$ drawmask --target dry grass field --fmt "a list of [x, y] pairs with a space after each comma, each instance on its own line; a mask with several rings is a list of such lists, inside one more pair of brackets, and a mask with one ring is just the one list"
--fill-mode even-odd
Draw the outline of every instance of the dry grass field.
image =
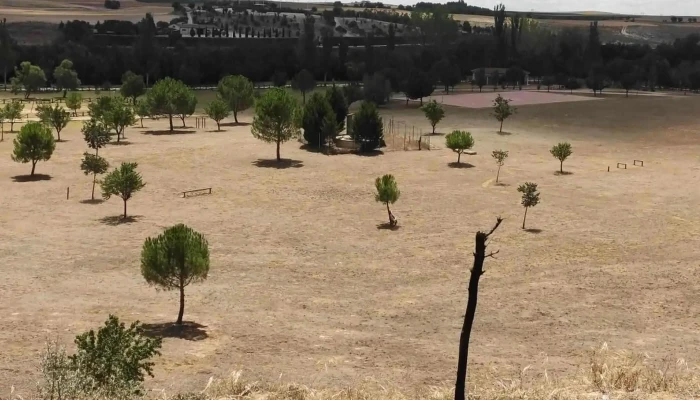
[[103, 0], [0, 0], [0, 15], [9, 22], [44, 22], [57, 23], [64, 21], [78, 19], [93, 23], [109, 19], [126, 20], [136, 22], [141, 20], [147, 12], [151, 12], [156, 21], [169, 21], [173, 18], [170, 4], [164, 4], [142, 3], [135, 0], [121, 0], [121, 8], [117, 10], [105, 9]]
[[[449, 107], [438, 132], [468, 128], [475, 136], [477, 156], [463, 156], [465, 168], [455, 168], [456, 155], [442, 146], [441, 135], [432, 138], [437, 148], [430, 151], [391, 151], [371, 156], [328, 156], [303, 150], [296, 141], [282, 145], [282, 169], [274, 161], [274, 146], [255, 141], [248, 126], [227, 126], [219, 133], [210, 120], [206, 130], [186, 129], [165, 135], [166, 120], [145, 121], [146, 128], [127, 129], [128, 145], [110, 146], [99, 152], [114, 166], [123, 161], [137, 161], [147, 186], [129, 201], [130, 220], [120, 224], [121, 200], [88, 203], [91, 180], [78, 169], [85, 147], [78, 122], [71, 122], [51, 159], [36, 166], [44, 180], [24, 182], [31, 166], [11, 162], [12, 133], [0, 145], [0, 273], [0, 393], [32, 390], [43, 342], [55, 338], [70, 346], [75, 335], [101, 324], [111, 312], [128, 321], [139, 320], [155, 329], [176, 319], [178, 295], [149, 288], [139, 273], [139, 256], [144, 239], [182, 222], [207, 235], [212, 261], [208, 281], [188, 287], [185, 319], [194, 323], [185, 338], [167, 337], [149, 388], [171, 391], [202, 389], [210, 376], [223, 376], [241, 368], [247, 378], [329, 387], [350, 385], [368, 378], [392, 382], [406, 390], [452, 382], [475, 231], [490, 227], [499, 214], [506, 219], [491, 243], [499, 258], [487, 260], [470, 352], [473, 373], [516, 371], [533, 362], [547, 369], [550, 379], [574, 373], [587, 362], [586, 351], [603, 343], [656, 357], [685, 358], [692, 368], [700, 358], [698, 260], [700, 253], [699, 129], [696, 115], [700, 97], [636, 97], [606, 96], [603, 100], [522, 106], [499, 135], [490, 111]], [[395, 174], [403, 196], [392, 208], [401, 223], [398, 231], [379, 229], [387, 218], [385, 208], [373, 200], [373, 178], [386, 173]], [[523, 213], [516, 187], [527, 180], [539, 183], [543, 202], [528, 213], [528, 232], [520, 229]], [[417, 106], [398, 102], [383, 110], [384, 116], [429, 129]], [[575, 154], [563, 165], [569, 175], [556, 175], [559, 164], [547, 151], [555, 142], [570, 140]], [[499, 185], [494, 184], [496, 166], [489, 153], [498, 147], [510, 151]], [[183, 199], [181, 191], [212, 186], [213, 194]], [[644, 160], [644, 167], [631, 166], [634, 159]], [[627, 162], [627, 170], [614, 168], [617, 162]]]

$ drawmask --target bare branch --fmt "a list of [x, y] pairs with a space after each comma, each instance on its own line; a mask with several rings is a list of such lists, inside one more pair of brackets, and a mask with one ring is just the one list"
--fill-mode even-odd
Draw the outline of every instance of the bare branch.
[[493, 228], [486, 234], [486, 238], [487, 238], [496, 231], [496, 230], [500, 225], [504, 219], [499, 216], [498, 218], [497, 216], [497, 221]]
[[485, 255], [485, 258], [497, 258], [494, 256], [500, 252], [500, 250], [496, 250], [495, 252], [492, 252], [487, 255]]

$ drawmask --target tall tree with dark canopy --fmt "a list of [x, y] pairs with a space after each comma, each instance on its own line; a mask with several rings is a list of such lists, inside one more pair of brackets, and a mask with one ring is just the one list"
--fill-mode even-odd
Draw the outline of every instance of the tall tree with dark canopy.
[[429, 96], [434, 90], [433, 82], [429, 75], [422, 71], [414, 67], [407, 75], [406, 78], [402, 84], [404, 93], [405, 93], [407, 100], [407, 104], [409, 99], [414, 100], [420, 99], [420, 104], [423, 105], [423, 98]]
[[127, 219], [127, 201], [131, 199], [135, 193], [142, 189], [145, 185], [140, 174], [136, 170], [138, 163], [122, 163], [119, 168], [115, 169], [106, 176], [101, 183], [102, 189], [102, 195], [105, 200], [109, 200], [112, 195], [118, 196], [123, 200], [124, 208], [123, 218]]
[[237, 118], [238, 113], [251, 107], [254, 101], [254, 90], [253, 83], [246, 77], [239, 75], [232, 76], [230, 75], [221, 79], [217, 86], [217, 93], [219, 97], [227, 103], [229, 108], [234, 116], [234, 120], [236, 124], [239, 122]]
[[166, 291], [173, 290], [179, 290], [180, 304], [176, 324], [181, 325], [183, 321], [185, 302], [185, 288], [192, 283], [200, 282], [206, 279], [209, 271], [210, 265], [208, 243], [204, 236], [183, 224], [178, 224], [165, 230], [162, 234], [154, 238], [146, 238], [141, 254], [141, 271], [146, 282], [155, 287]]
[[102, 174], [106, 173], [109, 167], [109, 163], [102, 157], [98, 155], [95, 155], [85, 152], [81, 164], [81, 169], [86, 176], [92, 174], [93, 178], [91, 200], [96, 200], [94, 195], [96, 183], [97, 182], [96, 177], [98, 174]]
[[303, 102], [305, 105], [306, 93], [314, 89], [316, 85], [313, 75], [307, 69], [303, 69], [296, 75], [292, 82], [292, 89], [302, 92]]
[[449, 93], [449, 89], [454, 86], [460, 82], [460, 71], [458, 67], [450, 62], [447, 58], [443, 58], [434, 65], [432, 69], [433, 73], [444, 87], [445, 93]]
[[13, 161], [21, 163], [32, 162], [32, 167], [30, 176], [34, 176], [36, 165], [38, 161], [46, 161], [50, 159], [55, 149], [55, 141], [50, 129], [46, 126], [39, 122], [27, 122], [21, 129], [19, 133], [13, 142], [14, 148], [11, 157]]
[[120, 92], [123, 97], [132, 99], [132, 105], [136, 105], [136, 99], [146, 93], [146, 86], [142, 75], [138, 75], [130, 71], [126, 71], [122, 76], [122, 85], [120, 88]]
[[172, 119], [174, 115], [178, 115], [179, 111], [178, 106], [185, 102], [190, 95], [190, 90], [180, 81], [167, 77], [157, 82], [147, 93], [147, 101], [151, 106], [151, 110], [154, 114], [167, 116], [169, 120], [170, 133], [174, 131]]
[[504, 67], [506, 63], [507, 57], [506, 23], [506, 14], [505, 7], [502, 3], [494, 7], [494, 26], [493, 33], [496, 38], [497, 44], [497, 52], [496, 59], [499, 66]]
[[485, 68], [481, 68], [476, 71], [475, 76], [475, 83], [479, 88], [480, 93], [482, 92], [482, 88], [487, 84], [487, 74]]
[[293, 96], [286, 90], [279, 88], [274, 88], [266, 91], [256, 103], [255, 108], [255, 114], [251, 131], [254, 137], [265, 142], [272, 143], [276, 143], [276, 160], [281, 162], [280, 151], [280, 144], [300, 135], [296, 119], [297, 103]]
[[361, 105], [359, 110], [354, 115], [352, 121], [352, 133], [354, 141], [360, 145], [360, 152], [366, 152], [373, 151], [381, 146], [384, 142], [383, 131], [383, 122], [378, 112], [376, 107], [373, 103], [364, 101]]
[[16, 60], [15, 42], [9, 33], [6, 26], [6, 21], [4, 18], [0, 25], [0, 66], [2, 67], [3, 73], [4, 87], [7, 88], [7, 77], [8, 69], [12, 69], [15, 64]]
[[460, 336], [458, 359], [457, 376], [455, 388], [455, 400], [467, 400], [467, 394], [466, 387], [467, 379], [467, 372], [470, 338], [476, 311], [478, 298], [479, 282], [481, 275], [485, 274], [484, 267], [484, 262], [486, 258], [493, 257], [498, 251], [486, 253], [488, 239], [493, 234], [503, 221], [502, 217], [498, 217], [496, 223], [489, 232], [477, 231], [475, 241], [474, 262], [470, 273], [470, 277], [468, 285], [468, 299], [462, 328]]
[[322, 128], [328, 115], [332, 115], [335, 121], [335, 114], [327, 98], [324, 94], [316, 92], [311, 95], [308, 103], [303, 106], [302, 125], [304, 138], [309, 146], [320, 149], [327, 140], [325, 136], [326, 131]]
[[341, 131], [344, 129], [348, 111], [348, 102], [343, 92], [339, 87], [334, 86], [326, 91], [326, 97], [333, 110], [335, 114], [336, 124], [339, 130]]
[[73, 68], [73, 61], [66, 59], [61, 62], [61, 64], [55, 68], [53, 74], [56, 84], [56, 88], [63, 91], [63, 96], [65, 99], [68, 90], [76, 90], [80, 86], [81, 82], [76, 71]]
[[155, 38], [157, 30], [152, 13], [147, 13], [145, 17], [138, 23], [139, 32], [139, 36], [134, 47], [136, 61], [139, 65], [142, 73], [145, 74], [146, 83], [146, 87], [148, 87], [150, 82], [150, 77], [157, 64], [159, 50], [157, 46], [157, 41]]

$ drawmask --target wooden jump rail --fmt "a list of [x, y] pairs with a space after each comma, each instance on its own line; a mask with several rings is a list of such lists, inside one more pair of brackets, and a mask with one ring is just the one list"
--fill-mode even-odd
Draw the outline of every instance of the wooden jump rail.
[[625, 166], [624, 167], [624, 169], [627, 169], [627, 164], [625, 163], [617, 163], [617, 168], [620, 168], [621, 165]]
[[639, 162], [639, 166], [643, 167], [644, 165], [644, 164], [643, 160], [634, 160], [633, 165], [636, 166], [638, 165]]
[[205, 188], [187, 191], [183, 191], [182, 194], [183, 198], [186, 198], [188, 194], [192, 194], [194, 193], [201, 194], [199, 193], [204, 194], [204, 192], [209, 192], [206, 194], [210, 194], [212, 193], [212, 189], [211, 187], [209, 188]]

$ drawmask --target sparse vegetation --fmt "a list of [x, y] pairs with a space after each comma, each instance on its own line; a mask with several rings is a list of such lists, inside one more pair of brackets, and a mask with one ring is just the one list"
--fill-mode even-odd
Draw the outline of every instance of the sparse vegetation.
[[537, 183], [526, 182], [518, 187], [518, 192], [522, 193], [521, 201], [521, 205], [525, 208], [525, 211], [523, 220], [522, 229], [525, 229], [525, 225], [527, 213], [527, 210], [532, 207], [534, 207], [539, 204], [540, 198], [540, 194], [537, 188]]
[[496, 180], [496, 183], [500, 182], [499, 181], [500, 170], [502, 166], [503, 166], [509, 154], [508, 151], [502, 150], [495, 150], [492, 152], [492, 156], [495, 160], [497, 164], [498, 168]]

